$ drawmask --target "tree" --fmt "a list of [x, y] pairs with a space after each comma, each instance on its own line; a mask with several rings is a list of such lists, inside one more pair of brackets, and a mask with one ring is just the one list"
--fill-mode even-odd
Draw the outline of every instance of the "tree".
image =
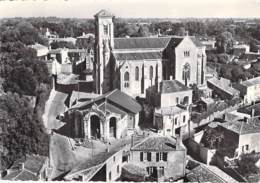
[[183, 27], [179, 27], [176, 33], [176, 35], [181, 36], [185, 36], [186, 32], [185, 28]]
[[139, 29], [136, 36], [139, 37], [145, 37], [149, 36], [150, 32], [149, 34], [149, 28], [146, 26], [141, 25], [139, 28]]
[[217, 51], [220, 53], [227, 53], [232, 48], [233, 44], [233, 36], [231, 32], [226, 31], [224, 32], [223, 32], [216, 37], [216, 43]]
[[51, 48], [53, 49], [62, 48], [75, 49], [76, 47], [73, 43], [64, 41], [55, 41], [51, 43]]
[[36, 79], [33, 75], [33, 73], [32, 69], [29, 68], [24, 66], [18, 66], [14, 68], [8, 78], [3, 84], [4, 90], [5, 92], [9, 91], [16, 92], [20, 94], [31, 95], [35, 95], [36, 88], [38, 84], [37, 80]]
[[0, 96], [0, 127], [4, 133], [1, 133], [1, 143], [7, 152], [0, 152], [1, 158], [1, 164], [2, 168], [7, 168], [16, 160], [27, 154], [33, 153], [43, 155], [47, 155], [48, 151], [48, 137], [44, 132], [44, 128], [42, 123], [38, 120], [36, 115], [33, 113], [33, 109], [30, 104], [25, 98], [21, 97], [17, 94], [7, 93], [7, 94]]

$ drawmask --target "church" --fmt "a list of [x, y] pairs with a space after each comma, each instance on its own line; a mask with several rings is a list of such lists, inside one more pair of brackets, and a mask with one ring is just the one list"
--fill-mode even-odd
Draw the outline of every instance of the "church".
[[146, 90], [152, 86], [159, 87], [159, 83], [163, 80], [176, 80], [189, 87], [190, 85], [195, 84], [199, 87], [205, 86], [206, 57], [205, 48], [195, 37], [186, 35], [182, 37], [178, 36], [152, 37], [114, 38], [114, 15], [105, 10], [102, 10], [95, 15], [95, 49], [94, 72], [94, 87], [96, 93], [103, 94], [114, 89], [118, 89], [133, 97], [137, 96], [142, 97], [146, 97]]

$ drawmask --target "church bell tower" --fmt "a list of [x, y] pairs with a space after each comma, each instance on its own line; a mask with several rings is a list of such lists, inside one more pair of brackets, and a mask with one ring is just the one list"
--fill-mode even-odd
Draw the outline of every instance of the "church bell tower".
[[94, 72], [94, 76], [93, 74], [94, 82], [94, 86], [96, 93], [101, 94], [108, 92], [110, 89], [110, 75], [111, 77], [109, 63], [111, 52], [114, 46], [114, 27], [113, 23], [114, 15], [105, 10], [101, 10], [94, 16], [95, 18], [95, 53]]

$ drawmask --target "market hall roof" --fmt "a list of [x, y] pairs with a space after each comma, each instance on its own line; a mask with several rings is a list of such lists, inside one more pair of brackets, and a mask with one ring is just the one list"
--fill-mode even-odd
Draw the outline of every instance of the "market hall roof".
[[117, 107], [119, 107], [125, 111], [128, 111], [132, 113], [139, 113], [141, 110], [142, 109], [140, 104], [131, 97], [123, 92], [117, 89], [114, 90], [109, 92], [94, 99], [93, 100], [84, 102], [74, 105], [72, 109], [81, 109], [88, 108], [89, 106], [94, 104], [94, 103], [107, 100], [107, 102], [108, 102]]

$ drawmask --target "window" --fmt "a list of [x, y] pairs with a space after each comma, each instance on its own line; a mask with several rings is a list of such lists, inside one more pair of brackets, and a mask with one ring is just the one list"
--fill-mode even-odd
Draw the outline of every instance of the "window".
[[156, 160], [158, 163], [159, 159], [159, 153], [156, 153]]
[[125, 72], [124, 77], [124, 86], [125, 88], [129, 88], [129, 72]]
[[112, 178], [112, 175], [110, 171], [109, 173], [109, 178], [110, 182]]
[[179, 104], [179, 99], [180, 98], [176, 97], [176, 103]]
[[190, 51], [184, 51], [184, 57], [189, 57], [190, 55]]
[[119, 165], [117, 165], [117, 173], [119, 173]]
[[116, 160], [115, 155], [113, 158], [113, 159], [115, 163], [115, 158]]
[[135, 80], [138, 81], [139, 81], [139, 68], [137, 66], [135, 69]]
[[140, 152], [140, 160], [142, 163], [143, 159], [143, 152]]
[[177, 125], [177, 123], [178, 119], [176, 117], [175, 119], [175, 125]]
[[163, 161], [167, 161], [167, 153], [165, 152], [161, 153], [163, 154]]
[[171, 129], [167, 129], [167, 132], [171, 132]]
[[147, 161], [149, 161], [150, 163], [151, 159], [151, 152], [147, 152]]
[[184, 114], [183, 119], [183, 123], [185, 123], [186, 117]]
[[249, 145], [246, 145], [245, 148], [247, 152], [249, 149]]
[[104, 34], [107, 35], [108, 35], [108, 25], [104, 25]]
[[154, 79], [153, 78], [153, 68], [154, 67], [150, 66], [150, 80]]

